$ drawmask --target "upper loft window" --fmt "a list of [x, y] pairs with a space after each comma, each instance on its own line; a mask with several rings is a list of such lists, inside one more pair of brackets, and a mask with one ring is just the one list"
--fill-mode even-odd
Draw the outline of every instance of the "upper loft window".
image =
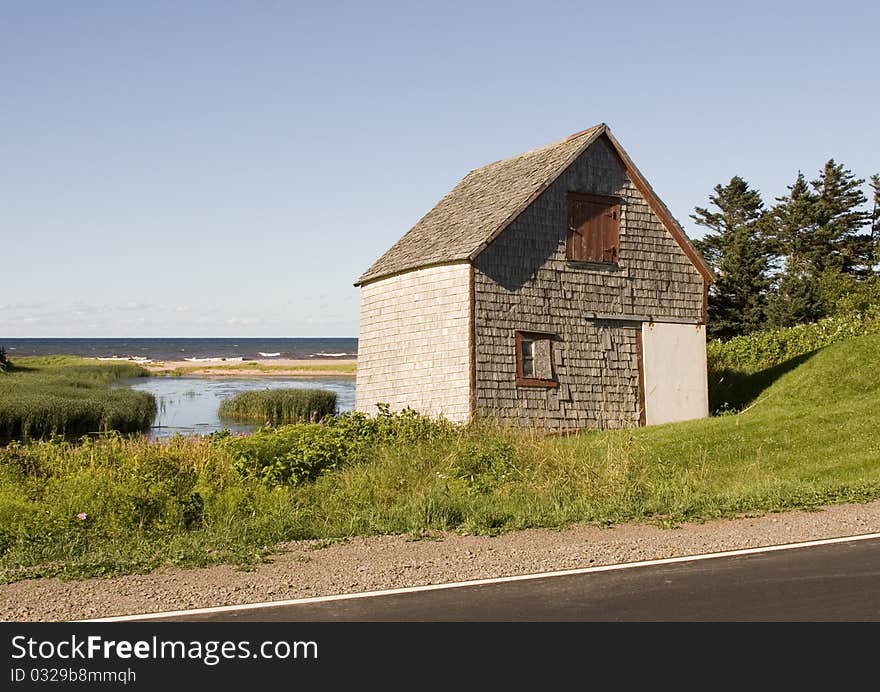
[[567, 224], [566, 257], [569, 260], [617, 265], [619, 257], [620, 198], [616, 197], [581, 193], [567, 193]]
[[516, 340], [517, 371], [516, 384], [520, 386], [549, 387], [554, 387], [558, 386], [555, 376], [555, 361], [553, 349], [553, 338], [552, 334], [516, 331]]

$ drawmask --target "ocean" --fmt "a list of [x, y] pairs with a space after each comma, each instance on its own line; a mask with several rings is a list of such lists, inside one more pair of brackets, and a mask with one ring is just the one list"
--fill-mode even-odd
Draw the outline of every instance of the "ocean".
[[0, 335], [0, 347], [5, 348], [8, 356], [13, 359], [17, 356], [63, 354], [93, 357], [145, 358], [155, 361], [182, 360], [186, 358], [239, 358], [250, 360], [276, 357], [289, 359], [354, 358], [357, 353], [357, 338], [279, 338], [258, 337], [238, 338], [5, 338]]

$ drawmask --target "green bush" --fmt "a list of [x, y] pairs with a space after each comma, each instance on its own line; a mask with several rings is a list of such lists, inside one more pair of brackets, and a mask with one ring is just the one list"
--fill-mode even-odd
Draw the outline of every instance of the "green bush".
[[257, 478], [271, 486], [303, 483], [314, 479], [328, 470], [365, 461], [378, 446], [396, 444], [411, 444], [434, 441], [453, 432], [456, 427], [442, 419], [434, 420], [421, 415], [410, 409], [391, 414], [386, 406], [375, 418], [359, 412], [348, 412], [328, 417], [321, 423], [305, 423], [288, 425], [276, 429], [263, 428], [251, 434], [241, 435], [215, 435], [214, 439], [234, 461], [234, 467], [242, 476]]
[[828, 269], [818, 279], [818, 292], [822, 307], [827, 315], [845, 315], [853, 313], [864, 313], [869, 311], [874, 307], [880, 305], [880, 276], [873, 276], [864, 280], [858, 280], [851, 275], [835, 270]]
[[336, 412], [336, 392], [316, 389], [271, 389], [260, 391], [242, 392], [231, 398], [221, 402], [219, 414], [222, 419], [242, 421], [253, 421], [275, 425], [309, 421], [316, 422]]
[[707, 357], [709, 370], [716, 378], [725, 371], [756, 372], [779, 365], [789, 360], [837, 342], [864, 335], [880, 333], [880, 304], [875, 304], [862, 311], [828, 317], [817, 322], [781, 329], [768, 330], [731, 338], [727, 341], [714, 340], [707, 343]]

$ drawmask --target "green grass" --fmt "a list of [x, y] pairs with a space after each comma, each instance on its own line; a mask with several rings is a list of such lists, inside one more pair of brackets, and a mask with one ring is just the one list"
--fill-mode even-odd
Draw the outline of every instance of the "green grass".
[[0, 440], [47, 437], [53, 435], [76, 435], [111, 430], [134, 432], [148, 428], [157, 412], [153, 396], [125, 388], [111, 389], [109, 385], [120, 378], [143, 376], [149, 374], [142, 367], [128, 363], [104, 363], [70, 356], [18, 357], [6, 371], [0, 375]]
[[880, 334], [833, 344], [781, 369], [756, 374], [744, 410], [703, 420], [645, 428], [587, 432], [565, 438], [480, 421], [464, 427], [429, 421], [412, 414], [332, 417], [323, 423], [264, 429], [250, 436], [218, 435], [157, 443], [111, 436], [78, 445], [58, 440], [0, 447], [0, 581], [51, 575], [68, 577], [147, 571], [163, 565], [254, 564], [275, 550], [280, 541], [299, 539], [337, 540], [356, 535], [387, 534], [431, 535], [440, 531], [492, 533], [531, 527], [561, 527], [577, 521], [603, 525], [646, 520], [670, 527], [679, 522], [880, 499], [880, 395], [876, 367], [880, 360]]
[[222, 401], [219, 410], [219, 418], [226, 420], [265, 423], [274, 425], [300, 422], [317, 421], [336, 412], [336, 392], [316, 389], [269, 389], [267, 390], [241, 392], [230, 398]]
[[880, 334], [880, 305], [870, 305], [861, 311], [831, 316], [814, 323], [779, 329], [771, 329], [722, 341], [714, 340], [707, 343], [707, 356], [709, 375], [710, 411], [720, 413], [741, 408], [753, 400], [760, 392], [781, 375], [797, 366], [818, 350], [839, 342], [847, 342], [859, 336]]

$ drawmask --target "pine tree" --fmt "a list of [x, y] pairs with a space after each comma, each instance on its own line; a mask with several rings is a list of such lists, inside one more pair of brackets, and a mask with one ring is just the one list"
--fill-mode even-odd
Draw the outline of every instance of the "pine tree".
[[874, 274], [880, 276], [880, 174], [873, 174], [870, 179], [870, 183], [873, 193], [873, 207], [871, 215], [871, 245], [872, 249], [871, 262]]
[[811, 262], [813, 249], [810, 237], [815, 232], [817, 223], [817, 197], [810, 189], [802, 172], [799, 171], [795, 182], [787, 188], [789, 192], [786, 196], [775, 198], [776, 204], [771, 210], [767, 219], [767, 239], [777, 261], [777, 269], [783, 269], [778, 263], [783, 259], [785, 264], [795, 265], [802, 268], [806, 262]]
[[820, 277], [807, 265], [801, 263], [787, 266], [785, 271], [776, 277], [772, 291], [768, 296], [766, 309], [767, 325], [772, 328], [783, 328], [817, 321], [828, 314], [820, 288]]
[[703, 238], [695, 240], [695, 244], [716, 274], [716, 282], [710, 287], [708, 335], [713, 338], [725, 338], [758, 330], [763, 326], [765, 297], [768, 289], [769, 251], [763, 236], [762, 223], [765, 214], [760, 192], [750, 188], [748, 182], [735, 175], [726, 186], [717, 184], [709, 200], [719, 211], [697, 207], [691, 217], [697, 224], [709, 229]]
[[870, 235], [859, 231], [869, 223], [870, 213], [858, 208], [867, 201], [861, 189], [865, 179], [856, 179], [850, 171], [831, 159], [825, 165], [820, 177], [810, 183], [816, 194], [815, 207], [815, 227], [809, 235], [807, 245], [808, 257], [819, 274], [827, 269], [836, 269], [855, 276], [869, 275], [872, 252]]
[[865, 180], [855, 178], [851, 172], [830, 158], [817, 178], [808, 184], [800, 171], [787, 196], [780, 197], [768, 216], [767, 233], [770, 245], [775, 255], [774, 287], [768, 300], [767, 316], [770, 326], [785, 327], [817, 320], [826, 315], [831, 308], [823, 295], [822, 284], [834, 281], [835, 274], [859, 280], [871, 274], [874, 254], [870, 234], [860, 231], [869, 222], [870, 214], [859, 208], [867, 201], [860, 187]]
[[818, 289], [820, 270], [815, 266], [813, 258], [817, 251], [815, 238], [818, 222], [818, 197], [810, 188], [803, 174], [799, 171], [794, 183], [788, 187], [788, 195], [775, 198], [776, 203], [766, 218], [767, 241], [774, 255], [773, 262], [775, 273], [773, 277], [773, 289], [767, 299], [767, 317], [769, 326], [779, 328], [814, 321], [823, 315], [820, 294]]

